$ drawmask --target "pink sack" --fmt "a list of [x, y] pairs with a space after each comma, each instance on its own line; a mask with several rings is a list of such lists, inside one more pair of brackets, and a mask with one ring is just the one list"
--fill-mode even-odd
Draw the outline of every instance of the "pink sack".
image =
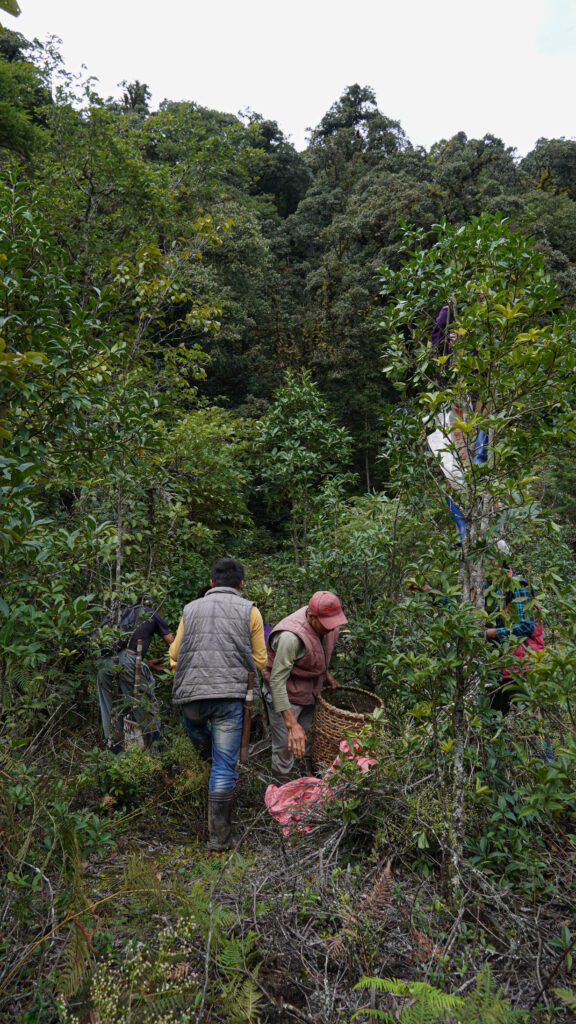
[[299, 832], [309, 832], [313, 824], [301, 824], [301, 818], [316, 808], [320, 809], [326, 799], [334, 795], [327, 781], [335, 772], [342, 760], [355, 761], [360, 771], [365, 772], [376, 763], [376, 759], [361, 755], [362, 747], [359, 740], [353, 739], [353, 750], [345, 739], [340, 744], [340, 753], [336, 758], [324, 778], [304, 777], [288, 782], [281, 786], [269, 785], [264, 798], [266, 806], [270, 814], [282, 827], [282, 831], [285, 836], [289, 836], [293, 825]]
[[[327, 784], [321, 779], [313, 777], [303, 777], [278, 786], [272, 784], [268, 786], [264, 798], [266, 806], [272, 816], [282, 827], [283, 835], [289, 835], [291, 830], [290, 826], [296, 825], [304, 814], [310, 811], [315, 805], [320, 807], [329, 791]], [[297, 831], [308, 832], [313, 827], [309, 824], [304, 825], [300, 824]]]

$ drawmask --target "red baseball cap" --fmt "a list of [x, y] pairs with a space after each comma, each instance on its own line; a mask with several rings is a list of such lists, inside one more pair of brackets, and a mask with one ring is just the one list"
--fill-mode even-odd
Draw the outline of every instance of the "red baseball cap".
[[322, 625], [329, 630], [345, 624], [349, 621], [343, 612], [340, 600], [334, 593], [327, 591], [320, 591], [313, 594], [308, 604], [308, 611], [319, 619]]

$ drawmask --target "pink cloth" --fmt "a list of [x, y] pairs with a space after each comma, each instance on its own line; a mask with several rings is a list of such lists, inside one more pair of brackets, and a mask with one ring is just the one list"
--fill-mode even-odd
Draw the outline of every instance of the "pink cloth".
[[[513, 678], [513, 674], [519, 671], [524, 672], [529, 668], [532, 663], [526, 654], [530, 651], [537, 652], [544, 650], [546, 646], [544, 636], [540, 605], [534, 599], [532, 605], [534, 612], [535, 627], [531, 635], [523, 639], [521, 644], [514, 648], [513, 655], [521, 662], [525, 663], [518, 666], [514, 666], [509, 669], [504, 669], [502, 673], [502, 677], [509, 680]], [[513, 578], [513, 570], [510, 568], [508, 571], [509, 578]]]
[[519, 671], [523, 672], [530, 668], [532, 662], [529, 658], [529, 651], [537, 652], [545, 649], [545, 644], [539, 606], [534, 601], [535, 613], [535, 628], [531, 636], [524, 638], [523, 642], [513, 650], [513, 654], [519, 661], [525, 663], [518, 666], [511, 666], [510, 669], [504, 669], [502, 673], [503, 678], [509, 679], [513, 679], [513, 674]]
[[335, 772], [342, 761], [354, 761], [361, 772], [367, 771], [376, 763], [376, 759], [361, 754], [362, 747], [358, 739], [353, 739], [353, 750], [346, 740], [341, 741], [339, 754], [328, 771], [322, 779], [311, 777], [303, 777], [289, 782], [281, 786], [269, 785], [264, 798], [266, 806], [270, 814], [282, 827], [283, 834], [288, 837], [294, 825], [299, 832], [309, 832], [313, 824], [301, 824], [301, 818], [311, 812], [316, 808], [320, 809], [326, 799], [332, 797], [334, 793], [327, 781]]
[[[308, 813], [315, 806], [321, 806], [330, 791], [324, 780], [313, 777], [303, 777], [278, 786], [272, 784], [268, 786], [264, 798], [266, 806], [272, 816], [282, 827], [283, 835], [289, 835], [292, 826], [300, 822], [302, 815]], [[298, 831], [309, 832], [312, 826], [308, 824], [299, 824]]]

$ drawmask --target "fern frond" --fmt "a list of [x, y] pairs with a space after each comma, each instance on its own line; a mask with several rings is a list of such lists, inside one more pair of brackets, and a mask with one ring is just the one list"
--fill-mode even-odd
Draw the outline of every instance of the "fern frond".
[[82, 930], [75, 924], [70, 930], [68, 939], [61, 955], [59, 971], [56, 981], [57, 991], [65, 998], [70, 998], [76, 994], [78, 990], [89, 974], [92, 965], [92, 961], [86, 937]]
[[[528, 1015], [525, 1011], [513, 1009], [508, 1000], [503, 997], [487, 965], [478, 976], [475, 990], [466, 998], [444, 993], [435, 987], [422, 982], [405, 982], [395, 978], [362, 977], [353, 989], [369, 989], [403, 998], [406, 1002], [398, 1015], [370, 1008], [364, 1008], [352, 1014], [352, 1020], [361, 1015], [372, 1015], [374, 1020], [397, 1021], [401, 1024], [453, 1024], [457, 1020], [458, 1024], [528, 1024]], [[570, 1009], [576, 1009], [576, 993], [566, 989], [557, 989], [556, 993]], [[457, 1010], [457, 1017], [452, 1016]]]
[[362, 976], [353, 988], [353, 991], [360, 989], [369, 989], [374, 988], [378, 991], [388, 992], [396, 995], [403, 994], [407, 984], [397, 979]]
[[152, 1014], [152, 1020], [158, 1018], [164, 1019], [167, 1013], [182, 1011], [192, 1006], [197, 1008], [201, 1000], [201, 990], [194, 981], [184, 981], [165, 991], [155, 993], [146, 997], [147, 1011]]
[[342, 909], [342, 925], [339, 931], [335, 934], [327, 938], [326, 942], [330, 956], [338, 960], [344, 953], [348, 944], [357, 942], [358, 937], [358, 933], [362, 923], [361, 918], [352, 907], [344, 906]]
[[334, 959], [338, 960], [343, 955], [349, 935], [346, 931], [342, 930], [335, 935], [330, 937], [326, 942], [330, 956]]
[[379, 872], [374, 881], [370, 890], [363, 896], [363, 907], [367, 914], [372, 917], [376, 917], [385, 915], [389, 909], [391, 904], [392, 890], [392, 875], [391, 862], [389, 859], [381, 872]]
[[157, 876], [155, 865], [149, 861], [136, 855], [132, 855], [129, 859], [124, 870], [123, 883], [127, 890], [149, 889], [153, 892], [160, 894], [162, 890], [161, 883]]
[[397, 1018], [389, 1012], [374, 1008], [363, 1008], [352, 1013], [351, 1020], [353, 1020], [360, 1016], [366, 1017], [368, 1015], [374, 1020], [383, 1021], [387, 1024], [396, 1024]]
[[14, 772], [19, 768], [19, 764], [11, 755], [5, 748], [4, 750], [0, 750], [0, 767], [8, 771]]
[[263, 998], [251, 977], [240, 981], [235, 981], [224, 987], [220, 1007], [224, 1015], [225, 1024], [259, 1024], [260, 1020], [261, 1006]]
[[244, 968], [244, 953], [243, 944], [239, 939], [231, 938], [226, 941], [219, 955], [219, 964], [224, 970], [228, 969], [231, 970]]
[[80, 848], [78, 837], [74, 821], [70, 816], [58, 809], [54, 808], [50, 816], [54, 830], [55, 839], [60, 847], [62, 855], [62, 864], [65, 877], [71, 886], [75, 895], [82, 895], [82, 885], [81, 878], [82, 874]]
[[205, 941], [210, 933], [212, 937], [212, 947], [215, 952], [219, 951], [222, 944], [227, 942], [227, 935], [237, 922], [233, 913], [221, 905], [217, 900], [210, 897], [209, 888], [203, 881], [195, 883], [187, 892], [180, 905], [180, 912], [183, 918], [192, 916]]
[[463, 1005], [464, 1000], [459, 997], [447, 994], [429, 984], [421, 982], [406, 982], [396, 979], [363, 976], [353, 988], [358, 989], [374, 988], [378, 991], [386, 992], [393, 995], [419, 998], [425, 997], [438, 1006], [450, 1009]]
[[163, 890], [161, 881], [157, 873], [157, 868], [155, 863], [132, 854], [125, 867], [122, 882], [127, 896], [129, 897], [136, 912], [161, 912], [165, 908], [167, 896]]
[[520, 1024], [529, 1020], [528, 1014], [524, 1011], [512, 1009], [509, 1000], [504, 997], [493, 977], [488, 965], [483, 968], [477, 977], [475, 990], [466, 998], [464, 1008], [461, 1016], [462, 1024], [475, 1024], [480, 1021], [484, 1024]]
[[576, 1011], [576, 992], [566, 988], [556, 988], [552, 990], [557, 997], [567, 1008]]
[[399, 1018], [390, 1015], [378, 1016], [379, 1011], [365, 1009], [359, 1012], [370, 1013], [378, 1019], [391, 1020], [398, 1019], [403, 1024], [443, 1024], [447, 1019], [449, 1011], [460, 1009], [464, 1004], [464, 1000], [458, 996], [447, 994], [431, 985], [421, 982], [404, 982], [398, 979], [371, 977], [363, 976], [353, 988], [358, 989], [370, 989], [403, 998], [410, 1002], [402, 1008]]
[[441, 1008], [432, 1006], [425, 996], [417, 999], [413, 1004], [402, 1009], [399, 1019], [400, 1024], [448, 1024], [448, 1008]]

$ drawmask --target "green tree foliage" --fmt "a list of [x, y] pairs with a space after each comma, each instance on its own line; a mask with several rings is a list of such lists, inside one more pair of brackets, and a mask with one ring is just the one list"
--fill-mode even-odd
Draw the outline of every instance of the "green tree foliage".
[[[433, 146], [429, 153], [411, 146], [399, 126], [379, 112], [372, 89], [354, 85], [334, 104], [311, 135], [306, 156], [313, 173], [312, 183], [294, 215], [283, 226], [274, 246], [285, 272], [283, 319], [289, 324], [289, 336], [279, 353], [294, 367], [304, 363], [321, 378], [327, 395], [343, 416], [357, 443], [356, 465], [368, 486], [382, 482], [381, 467], [375, 462], [381, 419], [386, 416], [393, 396], [378, 372], [376, 324], [379, 304], [375, 272], [379, 265], [397, 266], [403, 222], [427, 229], [444, 217], [459, 224], [485, 211], [510, 216], [516, 225], [529, 227], [563, 291], [571, 298], [576, 294], [573, 266], [574, 220], [570, 190], [542, 189], [531, 156], [518, 164], [513, 151], [493, 135], [471, 140], [462, 132]], [[360, 375], [364, 386], [356, 387]]]
[[16, 0], [0, 0], [0, 8], [10, 14], [16, 17], [21, 13], [20, 8]]
[[378, 109], [374, 91], [368, 87], [355, 84], [347, 89], [342, 96], [328, 111], [310, 137], [309, 156], [312, 166], [322, 170], [335, 181], [345, 180], [350, 170], [350, 163], [359, 160], [368, 162], [379, 157], [395, 154], [408, 143], [400, 124], [382, 115]]
[[[67, 276], [63, 256], [47, 233], [37, 208], [29, 208], [22, 188], [2, 187], [3, 228], [2, 233], [3, 379], [1, 384], [3, 493], [1, 535], [7, 563], [3, 589], [9, 610], [4, 641], [11, 637], [16, 646], [4, 646], [4, 655], [34, 662], [47, 647], [54, 653], [72, 643], [74, 633], [88, 622], [86, 594], [107, 536], [101, 519], [92, 517], [80, 498], [81, 482], [92, 480], [97, 457], [141, 443], [146, 430], [142, 409], [153, 407], [146, 397], [116, 386], [116, 375], [122, 363], [123, 346], [110, 338], [101, 321], [106, 307], [94, 294], [81, 306]], [[109, 428], [112, 423], [127, 434], [114, 440]]]
[[488, 134], [480, 140], [468, 139], [465, 133], [461, 132], [449, 140], [444, 140], [434, 145], [430, 152], [430, 162], [435, 191], [441, 199], [443, 214], [451, 220], [461, 222], [486, 210], [493, 212], [500, 210], [508, 212], [509, 197], [518, 191], [519, 176], [515, 162], [513, 149], [506, 147], [500, 139]]
[[536, 187], [546, 192], [565, 195], [576, 201], [576, 144], [573, 140], [561, 139], [539, 139], [534, 149], [522, 160], [522, 168], [532, 179]]
[[[259, 213], [258, 201], [246, 192], [258, 178], [263, 150], [259, 149], [257, 134], [236, 119], [189, 104], [166, 104], [154, 115], [129, 117], [114, 104], [104, 104], [89, 92], [87, 105], [79, 110], [66, 82], [60, 102], [48, 113], [51, 142], [33, 188], [44, 196], [54, 232], [64, 240], [82, 285], [101, 288], [109, 281], [110, 267], [120, 258], [147, 245], [166, 255], [171, 251], [180, 253], [179, 279], [187, 295], [196, 296], [198, 304], [220, 312], [211, 316], [214, 332], [206, 339], [203, 317], [196, 332], [189, 318], [185, 335], [172, 330], [170, 344], [203, 342], [214, 367], [207, 386], [211, 397], [234, 392], [235, 405], [266, 386], [266, 381], [258, 371], [266, 367], [271, 336], [277, 332], [273, 288], [275, 273]], [[265, 218], [276, 217], [271, 203], [265, 202]]]
[[[209, 559], [219, 532], [248, 521], [241, 488], [247, 480], [236, 438], [242, 438], [242, 428], [221, 410], [190, 410], [195, 398], [194, 381], [204, 373], [198, 347], [158, 346], [157, 333], [175, 302], [195, 331], [207, 330], [209, 314], [186, 294], [178, 277], [180, 262], [173, 252], [165, 261], [159, 251], [142, 248], [136, 261], [120, 261], [108, 290], [78, 299], [65, 256], [48, 234], [38, 210], [27, 203], [24, 187], [2, 187], [3, 228], [0, 245], [3, 328], [0, 397], [2, 440], [2, 513], [0, 531], [5, 560], [2, 594], [3, 678], [9, 681], [26, 666], [71, 654], [90, 627], [98, 606], [141, 593], [153, 573], [160, 593], [170, 577], [169, 551], [176, 528], [192, 563], [203, 555]], [[36, 678], [35, 692], [42, 692], [42, 674]], [[177, 320], [172, 312], [169, 328], [177, 331]], [[180, 395], [179, 417], [172, 403]]]
[[[441, 225], [436, 243], [424, 251], [422, 233], [410, 233], [407, 240], [413, 251], [401, 270], [384, 274], [383, 291], [388, 303], [380, 326], [385, 334], [389, 373], [403, 392], [419, 393], [423, 413], [433, 418], [443, 406], [466, 410], [461, 421], [462, 444], [449, 440], [463, 476], [463, 488], [458, 497], [469, 531], [483, 532], [468, 507], [481, 490], [488, 494], [498, 513], [518, 507], [520, 500], [530, 502], [529, 471], [535, 469], [549, 448], [563, 440], [573, 423], [574, 411], [571, 393], [565, 388], [574, 371], [571, 341], [574, 326], [571, 314], [560, 311], [560, 298], [540, 257], [525, 236], [510, 229], [507, 223], [484, 216], [457, 230]], [[455, 304], [452, 358], [432, 350], [428, 339], [435, 314], [449, 300]], [[480, 429], [489, 433], [491, 457], [486, 465], [473, 463], [475, 438]]]
[[251, 112], [249, 120], [250, 140], [255, 150], [250, 190], [253, 194], [272, 197], [276, 208], [281, 217], [285, 217], [295, 212], [310, 183], [311, 174], [304, 159], [288, 141], [275, 121], [267, 120], [260, 115]]
[[289, 514], [294, 555], [297, 563], [306, 563], [310, 517], [316, 492], [329, 480], [346, 467], [350, 454], [351, 439], [345, 428], [339, 426], [308, 372], [304, 371], [297, 376], [287, 371], [283, 384], [276, 393], [270, 409], [257, 425], [257, 441], [260, 454], [260, 473], [266, 501], [274, 517]]
[[29, 157], [42, 144], [42, 134], [39, 128], [40, 110], [50, 99], [43, 74], [28, 57], [27, 51], [33, 50], [33, 46], [19, 34], [3, 30], [0, 34], [0, 150], [11, 152], [23, 157]]
[[122, 100], [122, 105], [123, 109], [130, 113], [149, 114], [149, 101], [151, 97], [151, 93], [149, 87], [144, 83], [137, 80], [133, 82], [124, 81], [120, 84], [123, 89]]
[[[483, 631], [485, 577], [498, 574], [494, 561], [489, 571], [485, 554], [496, 541], [496, 524], [507, 516], [509, 527], [527, 507], [534, 516], [532, 486], [542, 459], [573, 430], [576, 411], [572, 390], [566, 386], [576, 370], [572, 339], [575, 327], [573, 314], [561, 312], [559, 295], [528, 239], [504, 223], [484, 215], [457, 229], [442, 224], [436, 230], [436, 241], [425, 249], [423, 232], [406, 233], [406, 262], [399, 271], [387, 271], [382, 282], [387, 304], [382, 321], [388, 372], [402, 392], [414, 396], [411, 414], [399, 422], [399, 432], [390, 444], [397, 489], [412, 490], [418, 480], [420, 504], [424, 498], [426, 450], [424, 435], [452, 408], [458, 415], [454, 428], [443, 428], [446, 449], [453, 455], [460, 475], [459, 490], [451, 495], [461, 510], [465, 526], [459, 568], [464, 602], [479, 612], [478, 637]], [[464, 767], [467, 720], [479, 690], [480, 676], [473, 666], [480, 653], [465, 637], [475, 631], [470, 619], [452, 651], [457, 656], [451, 671], [454, 687], [452, 729], [454, 756], [453, 799], [454, 843], [461, 849], [463, 834]], [[451, 357], [432, 350], [429, 339], [434, 314], [440, 305], [451, 301], [455, 310]], [[428, 479], [430, 499], [439, 504], [446, 486], [432, 472]], [[486, 461], [474, 460], [480, 431], [484, 432], [489, 449]], [[459, 628], [452, 622], [453, 639]]]
[[[375, 270], [385, 257], [383, 250], [389, 236], [379, 229], [377, 206], [388, 206], [382, 216], [395, 231], [403, 212], [390, 213], [390, 206], [375, 169], [387, 167], [390, 160], [402, 153], [408, 144], [401, 127], [379, 112], [372, 89], [355, 85], [347, 90], [312, 133], [306, 157], [314, 179], [295, 213], [282, 227], [275, 244], [284, 271], [286, 304], [282, 317], [289, 323], [290, 336], [280, 353], [294, 368], [303, 363], [321, 377], [327, 395], [358, 439], [357, 465], [364, 470], [366, 484], [370, 486], [377, 446], [377, 423], [389, 398], [389, 392], [382, 393], [382, 383], [377, 364], [377, 341], [373, 325], [374, 308], [377, 301]], [[361, 372], [363, 380], [362, 390], [355, 385]], [[406, 197], [406, 213], [415, 196]]]

